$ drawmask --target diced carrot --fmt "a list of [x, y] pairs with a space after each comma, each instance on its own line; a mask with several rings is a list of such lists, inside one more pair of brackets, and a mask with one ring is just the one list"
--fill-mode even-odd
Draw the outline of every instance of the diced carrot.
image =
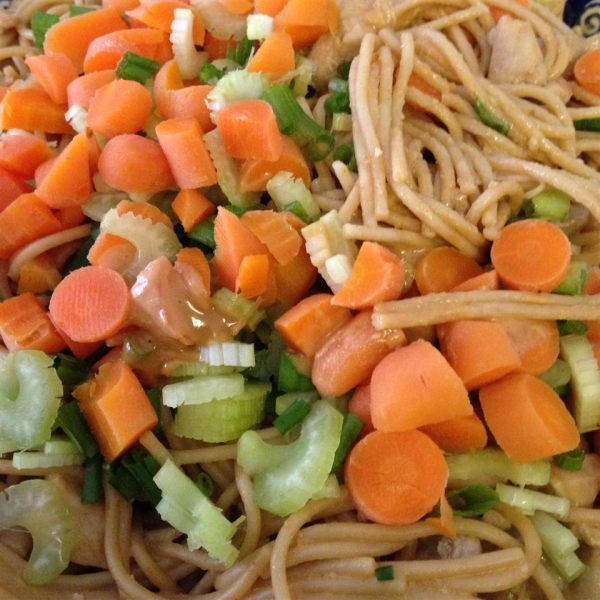
[[592, 342], [600, 342], [600, 321], [584, 321], [587, 328], [586, 335], [588, 339]]
[[103, 231], [98, 236], [92, 245], [87, 255], [87, 259], [90, 264], [94, 266], [100, 266], [111, 269], [123, 274], [136, 258], [137, 250], [134, 244], [122, 237]]
[[67, 104], [67, 86], [79, 76], [77, 70], [69, 58], [65, 55], [61, 53], [51, 54], [32, 56], [26, 58], [25, 62], [42, 87], [50, 97], [53, 102], [57, 104]]
[[508, 318], [502, 318], [497, 321], [502, 325], [507, 332], [512, 345], [519, 355], [521, 362], [520, 370], [536, 375], [540, 375], [549, 368], [557, 359], [560, 351], [559, 332], [556, 321], [538, 319]]
[[575, 422], [562, 400], [550, 386], [540, 379], [528, 373], [512, 373], [480, 389], [479, 396], [486, 423], [499, 446], [514, 461], [523, 463], [546, 458], [574, 449], [579, 444], [580, 438]]
[[123, 79], [116, 79], [96, 91], [90, 102], [87, 119], [88, 125], [93, 132], [111, 138], [121, 134], [133, 134], [142, 129], [151, 113], [152, 105], [152, 96], [146, 87], [135, 81]]
[[550, 292], [561, 283], [566, 275], [571, 259], [571, 247], [568, 237], [555, 223], [541, 219], [524, 219], [510, 224], [502, 229], [491, 245], [491, 261], [502, 283], [509, 288], [535, 292]]
[[168, 189], [174, 184], [173, 175], [164, 152], [158, 143], [148, 138], [132, 134], [123, 134], [110, 139], [102, 150], [98, 163], [98, 172], [107, 184], [115, 188], [129, 193], [144, 192], [154, 193]]
[[287, 2], [289, 0], [255, 0], [255, 12], [260, 14], [264, 14], [269, 16], [274, 17], [280, 12]]
[[311, 261], [310, 257], [303, 244], [299, 252], [295, 258], [284, 266], [276, 262], [274, 266], [277, 290], [277, 299], [285, 305], [292, 306], [298, 303], [309, 291], [316, 282], [318, 275], [318, 271]]
[[383, 524], [394, 525], [407, 525], [417, 521], [430, 512], [444, 493], [448, 478], [448, 468], [443, 453], [429, 437], [417, 430], [400, 432], [374, 431], [361, 440], [352, 448], [345, 462], [344, 478], [349, 495], [358, 510], [372, 521]]
[[418, 261], [415, 272], [415, 279], [417, 287], [421, 295], [425, 295], [429, 293], [450, 291], [460, 284], [483, 273], [483, 269], [475, 260], [460, 253], [456, 248], [448, 246], [440, 246], [427, 251]]
[[228, 155], [235, 158], [274, 161], [278, 160], [282, 151], [282, 135], [278, 127], [276, 116], [270, 104], [263, 100], [249, 99], [232, 102], [217, 112], [215, 116], [215, 122], [222, 136], [225, 149]]
[[440, 341], [440, 348], [443, 355], [462, 380], [468, 390], [477, 389], [483, 385], [498, 379], [504, 375], [521, 367], [521, 360], [505, 328], [500, 324], [492, 321], [474, 320], [460, 320], [443, 324], [438, 330]]
[[104, 340], [118, 331], [125, 325], [129, 316], [131, 301], [127, 284], [121, 275], [112, 269], [100, 266], [88, 266], [77, 269], [68, 274], [55, 289], [50, 301], [49, 309], [54, 323], [72, 339], [79, 342], [92, 342]]
[[209, 262], [203, 252], [198, 248], [191, 247], [181, 248], [177, 255], [174, 268], [183, 278], [188, 283], [187, 287], [189, 291], [192, 287], [195, 294], [201, 293], [203, 299], [210, 297], [211, 285], [211, 274]]
[[196, 118], [179, 118], [164, 120], [156, 126], [156, 133], [161, 147], [165, 155], [176, 183], [182, 189], [190, 189], [214, 185], [217, 181], [217, 174], [209, 152], [205, 144], [202, 130]]
[[92, 190], [92, 182], [89, 168], [88, 147], [88, 141], [85, 132], [75, 136], [53, 162], [40, 185], [36, 188], [36, 193], [50, 208], [59, 209], [74, 206], [80, 206], [86, 202]]
[[484, 424], [477, 414], [475, 413], [469, 415], [457, 417], [437, 423], [423, 426], [418, 429], [427, 434], [444, 452], [453, 453], [469, 452], [475, 450], [484, 448], [487, 444], [488, 440], [488, 435]]
[[241, 261], [236, 280], [235, 291], [240, 293], [245, 297], [252, 300], [256, 300], [266, 294], [272, 284], [269, 280], [275, 276], [271, 265], [271, 261], [269, 256], [265, 254], [245, 255]]
[[62, 277], [54, 262], [48, 253], [44, 252], [26, 261], [22, 266], [19, 272], [19, 277], [17, 291], [18, 294], [29, 292], [35, 294], [39, 294], [54, 290], [60, 281]]
[[126, 29], [128, 25], [115, 8], [104, 8], [99, 10], [91, 11], [59, 22], [51, 27], [46, 34], [44, 42], [44, 50], [45, 54], [60, 53], [67, 55], [80, 74], [83, 70], [83, 62], [89, 45], [94, 39], [114, 31]]
[[399, 348], [389, 354], [375, 367], [371, 380], [371, 411], [374, 428], [384, 431], [403, 431], [461, 416], [471, 415], [473, 411], [465, 385], [442, 354], [431, 343], [424, 340], [417, 340], [406, 346]]
[[405, 270], [403, 260], [396, 254], [384, 246], [376, 242], [364, 241], [361, 246], [349, 277], [340, 289], [334, 295], [332, 303], [347, 307], [351, 309], [364, 309], [373, 307], [376, 303], [399, 299], [405, 284]]
[[160, 223], [172, 230], [174, 229], [173, 223], [167, 214], [166, 214], [156, 206], [147, 202], [135, 202], [128, 200], [123, 200], [116, 206], [117, 214], [121, 216], [126, 213], [131, 213], [142, 218], [151, 220], [155, 224]]
[[205, 220], [217, 210], [216, 205], [197, 189], [183, 189], [177, 195], [173, 201], [172, 206], [172, 210], [183, 226], [184, 231], [189, 232], [199, 223]]
[[306, 187], [310, 186], [311, 179], [310, 170], [302, 152], [292, 139], [287, 136], [283, 135], [281, 153], [278, 159], [274, 161], [255, 159], [239, 160], [240, 192], [266, 191], [268, 181], [281, 171], [290, 172], [294, 178], [301, 178]]
[[102, 0], [101, 5], [106, 8], [113, 8], [117, 10], [119, 14], [124, 15], [126, 11], [131, 10], [135, 8], [140, 5], [140, 0]]
[[208, 54], [209, 60], [211, 62], [218, 59], [226, 58], [227, 50], [232, 47], [236, 47], [240, 43], [232, 39], [221, 39], [211, 34], [210, 31], [206, 31], [203, 49]]
[[600, 293], [600, 267], [596, 265], [590, 268], [589, 272], [584, 288], [583, 293], [587, 295], [594, 295]]
[[288, 0], [274, 18], [274, 31], [284, 31], [290, 35], [296, 50], [302, 49], [312, 45], [323, 35], [329, 32], [336, 32], [339, 16], [337, 5], [333, 0]]
[[69, 108], [77, 104], [86, 110], [88, 110], [92, 99], [97, 90], [110, 83], [115, 80], [116, 76], [114, 70], [104, 70], [96, 71], [86, 74], [80, 76], [69, 84], [67, 88], [67, 100]]
[[275, 259], [281, 265], [286, 265], [292, 261], [298, 254], [303, 244], [303, 240], [299, 232], [294, 229], [283, 214], [270, 210], [254, 210], [245, 212], [240, 219], [268, 249]]
[[111, 463], [137, 442], [141, 434], [152, 429], [158, 422], [158, 417], [143, 387], [130, 367], [121, 361], [106, 363], [100, 367], [88, 394], [83, 394], [80, 400], [80, 407], [99, 445], [104, 458]]
[[56, 104], [43, 89], [35, 87], [17, 87], [10, 90], [3, 98], [1, 104], [1, 121], [2, 129], [6, 130], [14, 128], [32, 132], [39, 132], [57, 134], [72, 134], [73, 130], [65, 118], [66, 105]]
[[72, 206], [59, 209], [54, 212], [56, 218], [60, 221], [62, 229], [68, 229], [80, 225], [86, 221], [87, 217], [80, 206]]
[[370, 382], [366, 382], [356, 387], [349, 401], [348, 408], [348, 412], [361, 418], [365, 425], [360, 435], [360, 439], [364, 437], [369, 433], [375, 430], [371, 417], [371, 405]]
[[54, 326], [68, 348], [73, 354], [76, 357], [83, 360], [89, 357], [103, 346], [103, 341], [86, 343], [73, 341], [62, 331], [55, 325]]
[[61, 230], [61, 223], [54, 215], [49, 207], [34, 193], [28, 193], [20, 196], [0, 213], [0, 258], [10, 258], [12, 254], [24, 246], [38, 239], [57, 232]]
[[248, 72], [263, 72], [271, 81], [282, 80], [286, 77], [290, 78], [295, 68], [295, 54], [292, 39], [286, 32], [280, 31], [274, 31], [267, 36], [247, 65]]
[[303, 299], [287, 311], [276, 320], [274, 326], [290, 349], [303, 354], [312, 359], [328, 337], [349, 321], [352, 317], [350, 310], [344, 307], [334, 306], [331, 302], [332, 294], [320, 293]]
[[127, 52], [131, 52], [152, 60], [156, 59], [159, 48], [169, 36], [165, 33], [153, 28], [135, 28], [111, 32], [97, 37], [90, 43], [84, 58], [83, 69], [86, 74], [99, 70], [116, 69], [123, 56]]
[[0, 142], [0, 167], [22, 179], [27, 181], [33, 179], [35, 172], [39, 165], [49, 159], [54, 157], [54, 154], [46, 142], [41, 139], [29, 134], [13, 135], [5, 136]]
[[322, 396], [340, 396], [369, 379], [373, 371], [382, 359], [398, 347], [406, 345], [406, 338], [402, 330], [376, 330], [372, 323], [372, 311], [366, 310], [358, 313], [329, 336], [318, 349], [314, 357], [311, 375], [314, 385]]
[[7, 349], [11, 352], [16, 352], [22, 350], [40, 350], [49, 354], [59, 352], [65, 348], [66, 344], [55, 328], [44, 307], [34, 294], [27, 292], [6, 300], [0, 303], [0, 335]]
[[33, 191], [33, 187], [29, 185], [26, 181], [1, 167], [0, 168], [0, 213], [11, 203], [22, 194]]
[[[493, 6], [488, 6], [490, 12], [495, 23], [498, 23], [502, 16], [511, 15], [511, 13], [499, 7]], [[513, 0], [517, 3], [524, 7], [529, 7], [529, 0]]]
[[480, 274], [470, 278], [464, 281], [453, 288], [452, 291], [463, 291], [486, 290], [495, 290], [499, 289], [499, 281], [497, 273], [493, 268]]
[[221, 3], [228, 12], [235, 15], [245, 15], [249, 14], [252, 10], [254, 6], [253, 0], [220, 0]]

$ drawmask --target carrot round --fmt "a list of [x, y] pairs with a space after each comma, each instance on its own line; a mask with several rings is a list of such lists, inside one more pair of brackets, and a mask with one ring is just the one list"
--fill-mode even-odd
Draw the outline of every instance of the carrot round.
[[600, 95], [600, 49], [594, 49], [582, 55], [575, 63], [573, 72], [576, 80], [579, 85], [585, 89], [595, 94]]
[[98, 170], [104, 181], [114, 188], [127, 192], [147, 192], [154, 193], [168, 189], [173, 185], [174, 181], [169, 164], [162, 149], [158, 143], [150, 139], [134, 134], [123, 134], [110, 139], [102, 151], [98, 161]]
[[487, 445], [488, 439], [487, 431], [484, 424], [477, 414], [473, 413], [474, 414], [458, 417], [437, 423], [420, 427], [419, 429], [430, 437], [444, 452], [453, 453], [468, 452], [479, 449], [483, 449]]
[[569, 240], [565, 233], [554, 223], [541, 219], [527, 219], [511, 223], [502, 229], [491, 246], [491, 261], [502, 283], [509, 288], [534, 292], [550, 292], [562, 282], [567, 272], [571, 258], [571, 248]]
[[441, 353], [430, 343], [424, 340], [417, 340], [406, 346], [399, 348], [389, 354], [375, 367], [371, 379], [371, 411], [374, 428], [384, 431], [403, 431], [461, 416], [471, 415], [473, 411], [465, 385]]
[[456, 248], [448, 246], [440, 246], [427, 251], [417, 264], [415, 272], [415, 281], [420, 294], [424, 295], [430, 293], [444, 292], [449, 291], [467, 280], [482, 274], [484, 270], [475, 260], [460, 253]]
[[101, 70], [80, 76], [68, 84], [67, 89], [67, 98], [68, 106], [78, 105], [87, 110], [89, 108], [90, 102], [97, 90], [115, 80], [116, 76], [114, 70]]
[[550, 457], [573, 449], [579, 444], [580, 438], [576, 424], [563, 401], [550, 386], [538, 378], [528, 373], [513, 373], [480, 389], [479, 394], [480, 401], [486, 423], [498, 444], [510, 458], [517, 462], [528, 462]]
[[51, 298], [49, 308], [53, 322], [73, 340], [79, 342], [91, 342], [103, 340], [119, 331], [127, 322], [131, 303], [128, 286], [121, 275], [111, 269], [100, 266], [88, 266], [73, 271], [63, 279], [54, 291]]
[[442, 451], [428, 436], [417, 430], [400, 432], [373, 431], [357, 443], [350, 452], [345, 463], [344, 478], [348, 492], [357, 509], [369, 519], [378, 523], [393, 525], [404, 525], [414, 523], [424, 516], [437, 504], [444, 492], [448, 477], [448, 468]]

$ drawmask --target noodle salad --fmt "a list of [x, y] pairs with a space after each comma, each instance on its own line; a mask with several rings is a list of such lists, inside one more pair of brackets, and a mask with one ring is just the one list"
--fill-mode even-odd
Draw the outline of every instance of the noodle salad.
[[420, 600], [564, 600], [596, 597], [600, 565], [600, 241], [600, 53], [596, 37], [582, 38], [561, 21], [562, 8], [521, 0], [106, 0], [100, 5], [61, 0], [17, 0], [0, 14], [0, 597], [32, 600], [190, 598], [267, 600], [388, 597]]

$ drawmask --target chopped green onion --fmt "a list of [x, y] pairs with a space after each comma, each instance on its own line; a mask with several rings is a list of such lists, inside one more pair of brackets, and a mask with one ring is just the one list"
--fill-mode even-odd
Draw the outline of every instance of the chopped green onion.
[[590, 268], [589, 263], [582, 261], [572, 261], [569, 266], [567, 273], [564, 279], [552, 292], [567, 295], [582, 295], [586, 283], [589, 275]]
[[160, 70], [160, 63], [151, 59], [145, 57], [131, 52], [125, 52], [115, 71], [116, 76], [122, 79], [133, 80], [143, 85]]
[[487, 126], [495, 130], [504, 135], [508, 134], [511, 128], [510, 124], [496, 116], [488, 107], [484, 105], [478, 97], [475, 97], [474, 104], [475, 109], [482, 122]]
[[269, 360], [269, 353], [268, 349], [264, 348], [255, 352], [255, 366], [246, 369], [242, 372], [245, 377], [265, 382], [269, 381], [272, 375], [273, 375], [270, 369]]
[[275, 411], [276, 415], [282, 415], [297, 399], [301, 399], [310, 405], [314, 404], [317, 400], [321, 398], [319, 394], [315, 389], [311, 391], [303, 392], [289, 392], [276, 396], [275, 401]]
[[59, 377], [64, 385], [71, 386], [75, 386], [81, 383], [86, 379], [90, 372], [90, 369], [85, 362], [73, 356], [62, 353], [55, 354], [54, 367]]
[[272, 85], [263, 95], [263, 99], [271, 105], [275, 113], [280, 131], [284, 134], [289, 136], [301, 147], [310, 146], [310, 152], [312, 160], [317, 161], [324, 159], [331, 151], [335, 143], [333, 135], [321, 126], [311, 117], [304, 112], [287, 83]]
[[250, 40], [246, 35], [235, 47], [228, 47], [226, 54], [226, 58], [243, 67], [245, 66], [254, 48], [254, 40]]
[[246, 298], [241, 294], [237, 294], [226, 288], [221, 288], [212, 295], [212, 302], [215, 307], [232, 325], [236, 324], [234, 329], [238, 331], [245, 327], [253, 332], [265, 317], [265, 312], [260, 307], [259, 303], [250, 300]]
[[466, 487], [449, 491], [445, 496], [449, 501], [455, 515], [466, 517], [472, 517], [482, 515], [495, 507], [499, 500], [498, 494], [489, 486], [478, 484], [474, 484]]
[[187, 234], [189, 238], [209, 248], [214, 249], [217, 247], [214, 238], [214, 224], [216, 216], [211, 214], [211, 216], [195, 225], [193, 229]]
[[570, 451], [559, 454], [554, 457], [554, 463], [560, 468], [572, 472], [579, 471], [583, 465], [585, 457], [585, 453], [581, 448], [577, 448]]
[[47, 31], [54, 25], [59, 22], [59, 17], [60, 16], [39, 11], [35, 11], [32, 16], [31, 21], [31, 26], [34, 38], [34, 44], [37, 49], [42, 49]]
[[331, 115], [338, 113], [350, 113], [350, 98], [348, 93], [334, 92], [325, 100], [324, 107], [326, 114]]
[[365, 426], [364, 421], [358, 416], [348, 412], [344, 417], [340, 439], [340, 442], [336, 451], [331, 471], [332, 473], [336, 473], [341, 467], [348, 453], [363, 430]]
[[571, 203], [570, 198], [566, 193], [558, 190], [547, 190], [534, 195], [524, 206], [525, 216], [529, 218], [537, 218], [546, 219], [552, 221], [563, 221], [568, 218]]
[[209, 84], [213, 79], [219, 80], [224, 75], [224, 71], [219, 69], [212, 63], [207, 63], [201, 67], [199, 75], [200, 81], [203, 84]]
[[155, 387], [153, 388], [145, 390], [150, 402], [154, 409], [157, 415], [158, 419], [158, 424], [153, 428], [153, 433], [157, 434], [162, 431], [162, 398], [161, 391], [159, 387]]
[[310, 377], [301, 373], [297, 367], [292, 356], [288, 352], [283, 352], [280, 358], [278, 374], [278, 388], [280, 392], [310, 391], [314, 389], [314, 385]]
[[297, 425], [301, 423], [311, 410], [311, 406], [306, 401], [301, 398], [298, 398], [279, 416], [275, 420], [273, 424], [278, 431], [283, 435], [288, 432]]
[[580, 119], [574, 120], [573, 124], [576, 130], [587, 131], [600, 132], [600, 118], [590, 118], [588, 119]]
[[69, 17], [73, 17], [92, 12], [97, 9], [91, 6], [69, 5]]
[[139, 483], [130, 471], [118, 460], [111, 464], [104, 462], [102, 466], [103, 470], [107, 477], [108, 483], [118, 491], [122, 497], [129, 501], [135, 500], [141, 493], [141, 489]]
[[342, 79], [347, 80], [349, 79], [350, 68], [352, 63], [348, 61], [343, 63], [338, 67], [338, 71]]
[[378, 581], [389, 581], [394, 580], [394, 570], [393, 565], [385, 565], [375, 569], [375, 576]]
[[93, 504], [99, 502], [101, 496], [102, 486], [102, 471], [103, 459], [102, 455], [99, 453], [87, 459], [85, 466], [83, 486], [81, 496], [81, 502], [84, 504]]
[[355, 154], [354, 145], [349, 143], [339, 145], [334, 151], [333, 154], [333, 159], [343, 162], [352, 172], [357, 172], [358, 170], [357, 162]]
[[153, 478], [159, 470], [160, 466], [157, 462], [147, 451], [135, 448], [128, 452], [121, 458], [121, 462], [124, 468], [128, 470], [129, 472], [137, 482], [144, 496], [155, 506], [160, 502], [162, 495]]
[[307, 212], [303, 204], [300, 201], [296, 200], [284, 206], [284, 211], [290, 212], [294, 214], [307, 224], [311, 223], [312, 221]]
[[209, 498], [212, 496], [215, 487], [214, 482], [211, 476], [207, 472], [202, 471], [196, 479], [196, 486], [203, 494]]
[[88, 459], [91, 458], [99, 452], [99, 447], [91, 431], [87, 422], [83, 416], [77, 401], [72, 401], [59, 406], [56, 423], [64, 432], [81, 450]]
[[558, 320], [557, 323], [560, 335], [564, 336], [572, 334], [573, 335], [585, 335], [587, 331], [587, 326], [584, 322], [577, 320]]

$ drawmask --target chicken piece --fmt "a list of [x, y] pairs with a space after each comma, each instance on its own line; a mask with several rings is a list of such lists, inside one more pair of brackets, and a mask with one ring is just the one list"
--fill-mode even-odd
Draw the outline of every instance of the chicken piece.
[[454, 539], [448, 538], [443, 538], [438, 542], [437, 551], [441, 558], [448, 559], [460, 558], [479, 555], [482, 551], [481, 539], [471, 536], [458, 536]]
[[561, 497], [566, 498], [575, 506], [589, 507], [593, 506], [594, 502], [600, 491], [600, 456], [593, 454], [586, 454], [581, 470], [572, 472], [565, 470], [553, 465], [551, 470], [550, 487]]
[[[547, 83], [548, 77], [544, 61], [544, 57], [532, 25], [528, 22], [507, 16], [503, 16], [495, 27], [490, 32], [489, 36], [492, 49], [488, 73], [489, 80], [495, 83], [527, 83], [541, 85]], [[514, 48], [519, 48], [519, 52], [514, 52]]]

